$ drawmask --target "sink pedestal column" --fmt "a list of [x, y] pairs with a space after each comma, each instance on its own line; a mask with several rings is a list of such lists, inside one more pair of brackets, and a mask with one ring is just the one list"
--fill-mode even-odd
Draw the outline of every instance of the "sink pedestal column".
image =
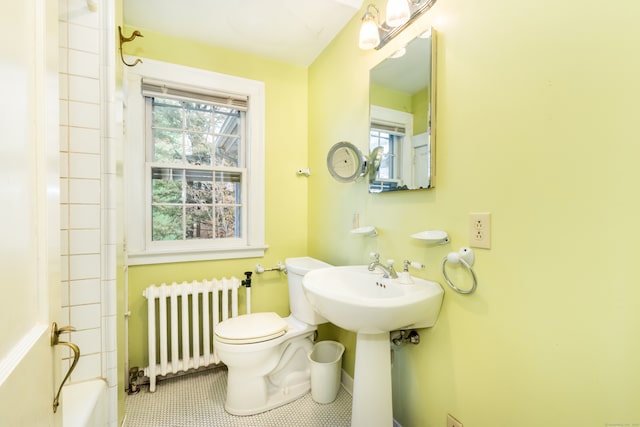
[[391, 361], [390, 354], [389, 333], [371, 334], [357, 333], [353, 399], [352, 408], [352, 427], [389, 427], [393, 425], [391, 370]]

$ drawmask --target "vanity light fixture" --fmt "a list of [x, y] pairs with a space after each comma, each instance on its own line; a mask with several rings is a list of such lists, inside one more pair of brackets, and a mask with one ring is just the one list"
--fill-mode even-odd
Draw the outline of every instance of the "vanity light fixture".
[[388, 0], [387, 4], [386, 13], [386, 22], [388, 26], [393, 27], [397, 27], [404, 24], [409, 20], [411, 12], [410, 11], [409, 4], [407, 0]]
[[[380, 43], [380, 38], [378, 18], [379, 12], [375, 5], [369, 4], [365, 13], [362, 19], [362, 24], [360, 30], [359, 45], [360, 49], [367, 50], [377, 47]], [[371, 10], [371, 9], [375, 10], [375, 17]]]
[[382, 47], [419, 17], [431, 8], [435, 4], [437, 0], [388, 0], [386, 10], [386, 21], [380, 25], [379, 11], [375, 5], [369, 4], [363, 17], [360, 31], [359, 46], [362, 50], [377, 49], [383, 48]]

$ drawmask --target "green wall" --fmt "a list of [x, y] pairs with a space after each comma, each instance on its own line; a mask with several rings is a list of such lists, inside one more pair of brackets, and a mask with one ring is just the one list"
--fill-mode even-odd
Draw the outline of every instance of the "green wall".
[[369, 94], [371, 105], [374, 105], [409, 113], [413, 112], [413, 101], [411, 95], [400, 91], [398, 91], [377, 85], [371, 85]]
[[429, 88], [424, 88], [412, 95], [375, 85], [371, 85], [369, 93], [371, 106], [373, 105], [413, 114], [413, 134], [416, 135], [427, 131], [428, 125], [429, 99]]
[[[296, 175], [297, 169], [308, 167], [307, 69], [250, 55], [174, 38], [137, 27], [145, 37], [125, 46], [126, 54], [189, 66], [265, 82], [266, 114], [265, 139], [265, 240], [269, 247], [264, 258], [184, 263], [128, 267], [128, 294], [131, 317], [129, 323], [129, 365], [143, 367], [148, 363], [146, 338], [147, 334], [146, 302], [141, 293], [148, 285], [235, 276], [242, 279], [244, 271], [253, 271], [257, 262], [268, 268], [289, 257], [307, 255], [307, 178]], [[289, 314], [286, 276], [278, 272], [268, 272], [261, 275], [254, 275], [252, 285], [252, 311], [275, 311], [284, 316]], [[125, 35], [134, 30], [126, 27]], [[240, 298], [244, 303], [244, 288]]]
[[[361, 52], [357, 47], [359, 14], [309, 69], [309, 160], [314, 174], [309, 181], [309, 254], [336, 264], [365, 263], [370, 251], [379, 251], [383, 258], [409, 259], [425, 263], [427, 268], [414, 274], [443, 283], [439, 261], [449, 252], [468, 245], [468, 212], [492, 212], [492, 249], [476, 251], [477, 293], [463, 297], [448, 288], [437, 326], [420, 332], [422, 343], [396, 351], [394, 367], [394, 416], [404, 427], [445, 426], [446, 414], [451, 412], [467, 426], [481, 427], [600, 426], [617, 423], [640, 423], [640, 279], [635, 268], [640, 229], [637, 225], [640, 146], [637, 135], [640, 63], [638, 52], [640, 3], [629, 1], [603, 3], [573, 0], [525, 2], [497, 0], [441, 0], [407, 31], [416, 34], [433, 24], [438, 33], [437, 187], [431, 190], [369, 195], [366, 182], [340, 184], [332, 179], [324, 166], [325, 155], [333, 143], [348, 139], [363, 149], [367, 148], [368, 69], [400, 46], [411, 34], [404, 34], [380, 51]], [[429, 248], [408, 236], [426, 229], [447, 229], [452, 244]], [[375, 225], [380, 231], [376, 239], [349, 235], [353, 212], [359, 212], [361, 225]], [[347, 345], [344, 367], [353, 373], [354, 334], [333, 330]], [[468, 276], [454, 275], [460, 286], [468, 285]]]
[[413, 136], [427, 131], [429, 119], [429, 88], [425, 88], [415, 93], [414, 95], [410, 95], [379, 86], [372, 85], [369, 90], [369, 94], [371, 105], [375, 105], [382, 107], [413, 114]]
[[[630, 1], [602, 3], [573, 0], [526, 2], [495, 0], [440, 0], [430, 11], [381, 51], [362, 52], [357, 47], [360, 12], [308, 70], [149, 33], [127, 53], [263, 80], [267, 86], [267, 241], [271, 246], [265, 259], [129, 268], [130, 306], [135, 318], [141, 311], [141, 291], [148, 283], [237, 274], [260, 262], [266, 265], [303, 253], [337, 264], [365, 263], [371, 250], [380, 252], [383, 258], [408, 259], [423, 262], [428, 268], [413, 274], [443, 283], [439, 262], [449, 252], [468, 245], [468, 212], [492, 212], [492, 249], [476, 251], [477, 293], [463, 297], [447, 288], [444, 304], [436, 327], [420, 331], [422, 343], [396, 351], [394, 366], [394, 417], [405, 427], [441, 427], [450, 412], [469, 427], [603, 426], [616, 423], [640, 423], [640, 285], [635, 266], [640, 230], [637, 226], [640, 145], [637, 141], [637, 101], [640, 97], [638, 48], [640, 4]], [[438, 32], [437, 188], [430, 190], [369, 195], [365, 181], [342, 185], [331, 178], [325, 167], [326, 152], [336, 142], [348, 139], [364, 150], [368, 145], [368, 69], [432, 24]], [[273, 309], [284, 315], [287, 311], [286, 280], [273, 273], [259, 277], [253, 289], [255, 309]], [[331, 326], [321, 326], [321, 336], [345, 343], [344, 368], [353, 375], [355, 335]], [[425, 229], [447, 229], [453, 242], [443, 247], [429, 247], [408, 237]], [[349, 235], [354, 212], [360, 213], [360, 225], [375, 225], [380, 232], [376, 238]], [[134, 353], [132, 341], [141, 340], [143, 319], [132, 318], [131, 360], [143, 365], [144, 355]], [[308, 179], [295, 176], [296, 168], [310, 166], [313, 174]], [[462, 286], [469, 277], [452, 272], [453, 278]]]
[[427, 87], [415, 93], [412, 97], [412, 109], [414, 117], [413, 123], [414, 127], [413, 131], [414, 135], [427, 132], [428, 128], [429, 99], [429, 88]]

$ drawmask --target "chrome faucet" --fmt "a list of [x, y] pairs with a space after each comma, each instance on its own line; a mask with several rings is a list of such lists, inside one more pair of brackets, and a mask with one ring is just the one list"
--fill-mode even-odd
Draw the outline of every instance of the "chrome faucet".
[[398, 278], [397, 272], [395, 270], [393, 266], [394, 260], [387, 260], [388, 267], [379, 262], [379, 254], [374, 252], [371, 253], [372, 262], [368, 266], [368, 271], [374, 271], [376, 267], [380, 268], [383, 272], [383, 278]]

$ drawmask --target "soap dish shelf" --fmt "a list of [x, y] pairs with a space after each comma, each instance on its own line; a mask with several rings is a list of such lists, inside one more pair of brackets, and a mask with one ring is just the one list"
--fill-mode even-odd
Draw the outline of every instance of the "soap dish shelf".
[[431, 244], [436, 245], [441, 245], [448, 244], [450, 241], [449, 237], [446, 231], [438, 230], [427, 230], [411, 235], [412, 238]]
[[351, 229], [350, 232], [352, 234], [366, 236], [368, 236], [373, 237], [378, 235], [377, 229], [373, 226], [364, 226], [359, 228]]

